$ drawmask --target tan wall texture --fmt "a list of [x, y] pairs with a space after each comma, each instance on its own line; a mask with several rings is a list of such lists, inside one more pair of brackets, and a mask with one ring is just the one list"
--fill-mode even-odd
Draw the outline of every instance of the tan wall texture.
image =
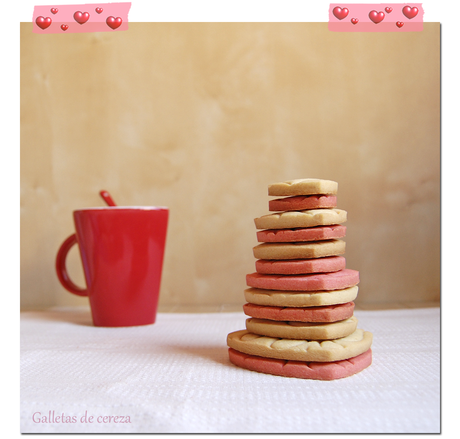
[[[338, 207], [348, 211], [346, 266], [360, 271], [361, 281], [357, 304], [398, 300], [432, 301], [440, 298], [440, 24], [425, 22], [423, 32], [387, 33], [329, 33], [326, 23], [130, 23], [128, 32], [40, 35], [33, 33], [31, 23], [21, 23], [21, 306], [84, 305], [88, 300], [71, 295], [60, 286], [54, 272], [54, 258], [60, 243], [73, 232], [72, 211], [79, 208], [104, 205], [97, 192], [107, 188], [119, 205], [169, 205], [170, 221], [160, 304], [243, 304], [246, 274], [254, 271], [253, 246], [257, 245], [254, 218], [268, 213], [267, 184], [290, 179], [311, 177], [335, 180], [339, 183]], [[69, 257], [69, 272], [81, 286], [84, 282], [77, 249]]]

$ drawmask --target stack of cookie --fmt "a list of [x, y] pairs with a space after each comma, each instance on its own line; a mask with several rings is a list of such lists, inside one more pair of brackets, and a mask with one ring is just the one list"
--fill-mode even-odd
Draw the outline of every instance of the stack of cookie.
[[256, 273], [247, 275], [247, 285], [252, 288], [245, 290], [246, 303], [243, 308], [246, 315], [251, 316], [246, 321], [246, 329], [230, 333], [227, 338], [230, 361], [240, 367], [255, 371], [283, 376], [324, 380], [343, 378], [354, 374], [369, 366], [372, 361], [372, 333], [357, 328], [358, 321], [354, 315], [354, 301], [358, 292], [359, 275], [357, 271], [345, 268], [345, 243], [341, 238], [345, 237], [347, 212], [337, 208], [337, 183], [329, 180], [301, 179], [270, 185], [268, 194], [279, 198], [269, 201], [269, 211], [276, 212], [255, 219], [259, 244], [253, 249], [256, 260]]

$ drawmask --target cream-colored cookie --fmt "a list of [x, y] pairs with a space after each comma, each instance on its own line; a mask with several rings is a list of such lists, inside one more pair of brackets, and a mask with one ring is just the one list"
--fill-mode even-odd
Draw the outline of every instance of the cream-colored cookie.
[[338, 187], [338, 183], [334, 181], [309, 178], [305, 179], [298, 179], [272, 184], [268, 186], [268, 195], [275, 196], [309, 195], [324, 194], [337, 194]]
[[331, 340], [345, 337], [354, 332], [357, 328], [358, 320], [353, 316], [348, 319], [336, 322], [320, 323], [314, 323], [277, 321], [254, 318], [250, 318], [246, 320], [246, 326], [247, 330], [253, 333], [270, 337], [303, 340]]
[[279, 229], [302, 228], [340, 224], [346, 222], [347, 218], [347, 212], [343, 209], [316, 209], [297, 211], [289, 211], [265, 215], [254, 219], [255, 225], [257, 229]]
[[279, 290], [268, 290], [253, 288], [245, 289], [244, 294], [245, 298], [248, 303], [252, 303], [257, 305], [289, 307], [307, 307], [333, 305], [345, 303], [355, 300], [358, 294], [358, 286], [354, 286], [347, 289], [327, 291], [303, 292], [291, 292]]
[[346, 245], [345, 241], [341, 240], [324, 240], [326, 241], [303, 242], [281, 243], [266, 243], [260, 244], [253, 248], [254, 257], [258, 259], [285, 260], [296, 259], [307, 259], [324, 257], [344, 254]]
[[299, 361], [328, 362], [344, 360], [361, 354], [365, 352], [371, 347], [372, 341], [372, 333], [357, 328], [353, 333], [345, 337], [333, 340], [322, 341], [300, 340], [287, 339], [263, 336], [252, 333], [246, 330], [242, 330], [230, 333], [227, 337], [227, 345], [236, 350], [250, 355], [254, 355], [262, 357]]

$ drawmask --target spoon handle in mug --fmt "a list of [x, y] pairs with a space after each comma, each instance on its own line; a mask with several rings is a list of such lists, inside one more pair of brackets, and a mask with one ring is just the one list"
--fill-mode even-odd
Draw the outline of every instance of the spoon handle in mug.
[[67, 271], [66, 264], [66, 258], [68, 253], [72, 246], [77, 243], [77, 238], [75, 233], [66, 239], [61, 246], [57, 254], [56, 259], [56, 272], [59, 280], [63, 287], [70, 292], [79, 296], [88, 296], [88, 291], [76, 285], [70, 278]]

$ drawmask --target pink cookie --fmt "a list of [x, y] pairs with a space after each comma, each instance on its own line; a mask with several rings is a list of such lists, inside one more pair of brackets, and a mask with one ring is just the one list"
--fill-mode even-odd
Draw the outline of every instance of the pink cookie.
[[337, 206], [337, 197], [334, 195], [312, 195], [308, 196], [294, 196], [276, 199], [269, 201], [269, 211], [282, 211], [305, 210], [323, 208], [333, 208]]
[[308, 228], [286, 229], [270, 229], [259, 231], [257, 233], [258, 242], [298, 242], [334, 239], [345, 237], [346, 233], [346, 226], [340, 225], [334, 225], [330, 226], [320, 226]]
[[321, 306], [306, 308], [290, 308], [271, 306], [265, 306], [247, 303], [243, 306], [243, 310], [246, 315], [256, 318], [280, 321], [315, 322], [334, 322], [344, 320], [353, 316], [354, 306], [354, 302], [348, 302], [343, 304], [337, 305]]
[[307, 362], [275, 359], [255, 356], [242, 353], [229, 347], [229, 359], [236, 366], [253, 371], [286, 377], [321, 380], [333, 380], [348, 377], [361, 371], [371, 365], [372, 361], [372, 353], [371, 349], [355, 357], [344, 360], [332, 362]]
[[330, 273], [291, 275], [277, 275], [254, 273], [246, 275], [247, 285], [254, 288], [287, 291], [311, 291], [344, 289], [359, 284], [359, 271], [348, 269], [344, 269], [339, 271]]
[[329, 257], [308, 259], [278, 260], [267, 260], [261, 259], [257, 260], [255, 264], [257, 272], [263, 274], [281, 274], [288, 275], [297, 274], [320, 273], [334, 272], [344, 269], [346, 265], [346, 261], [344, 257], [340, 256], [333, 256]]

